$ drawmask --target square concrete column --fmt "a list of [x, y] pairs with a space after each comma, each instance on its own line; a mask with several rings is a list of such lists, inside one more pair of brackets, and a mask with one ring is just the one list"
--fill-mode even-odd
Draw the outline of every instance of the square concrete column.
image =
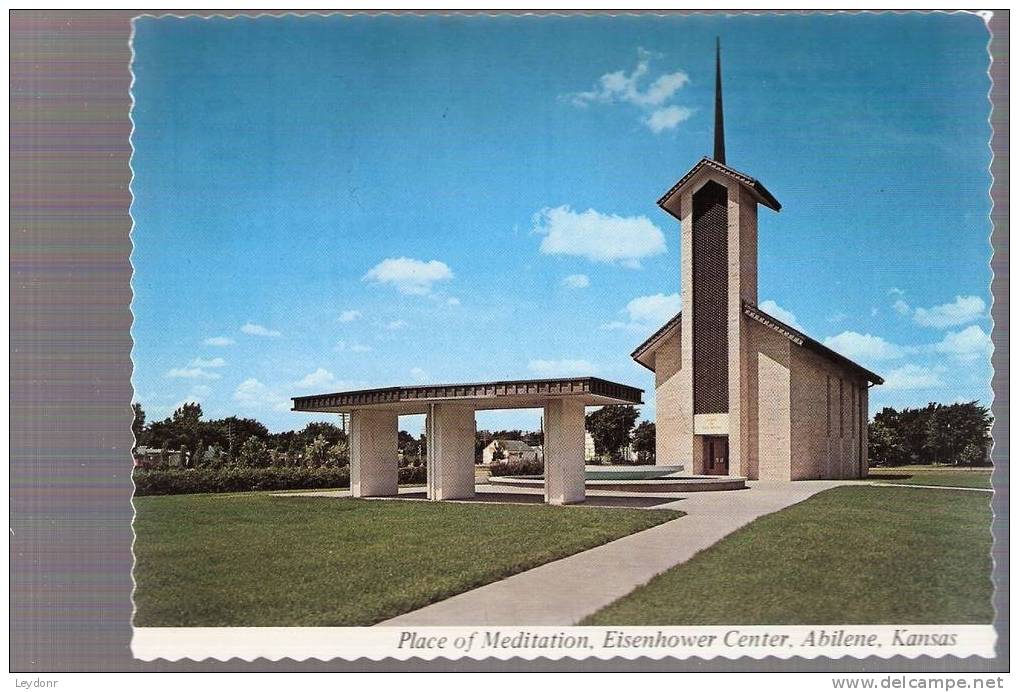
[[475, 414], [473, 406], [457, 403], [438, 403], [431, 405], [426, 420], [427, 463], [428, 479], [428, 498], [434, 500], [468, 499], [475, 496]]
[[352, 411], [350, 421], [350, 484], [352, 497], [395, 496], [398, 492], [398, 417], [396, 412], [363, 409]]
[[566, 504], [583, 502], [585, 498], [584, 474], [585, 470], [584, 450], [585, 440], [585, 407], [583, 402], [573, 399], [560, 399], [547, 402], [544, 411], [545, 501], [549, 504]]

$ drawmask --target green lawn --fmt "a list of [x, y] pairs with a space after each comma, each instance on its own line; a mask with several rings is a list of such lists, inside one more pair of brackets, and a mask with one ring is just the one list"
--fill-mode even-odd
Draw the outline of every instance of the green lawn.
[[185, 495], [135, 498], [136, 626], [334, 626], [369, 625], [484, 584], [681, 516], [680, 512], [663, 510], [386, 501], [301, 497], [274, 497], [264, 492], [240, 495]]
[[901, 484], [987, 488], [991, 487], [990, 479], [992, 468], [970, 468], [948, 467], [918, 466], [908, 466], [904, 467], [870, 467], [868, 478], [872, 480]]
[[791, 624], [936, 624], [989, 623], [993, 618], [991, 573], [990, 494], [970, 491], [854, 486], [829, 490], [777, 513], [761, 517], [688, 561], [663, 573], [644, 586], [589, 617], [584, 625]]

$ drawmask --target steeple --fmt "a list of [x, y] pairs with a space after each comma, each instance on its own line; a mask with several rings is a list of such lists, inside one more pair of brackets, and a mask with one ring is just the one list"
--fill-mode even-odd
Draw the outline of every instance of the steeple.
[[720, 38], [716, 37], [716, 84], [715, 107], [714, 144], [714, 153], [713, 158], [717, 163], [725, 164], [724, 122], [723, 113], [722, 90], [721, 70], [720, 61]]

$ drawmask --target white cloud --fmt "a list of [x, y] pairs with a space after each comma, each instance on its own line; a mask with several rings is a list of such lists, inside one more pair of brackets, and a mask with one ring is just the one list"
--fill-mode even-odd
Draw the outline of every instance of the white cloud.
[[624, 217], [616, 215], [607, 215], [591, 209], [581, 213], [574, 212], [567, 204], [556, 208], [545, 208], [535, 215], [533, 231], [544, 236], [539, 250], [544, 254], [579, 256], [595, 262], [618, 262], [628, 266], [639, 266], [639, 259], [666, 253], [665, 237], [662, 231], [645, 216]]
[[894, 369], [887, 373], [884, 384], [880, 386], [881, 391], [930, 389], [945, 386], [940, 374], [941, 370], [937, 368], [926, 367], [913, 364], [908, 364], [898, 368]]
[[989, 357], [993, 349], [992, 343], [989, 335], [979, 325], [972, 325], [958, 332], [948, 332], [940, 342], [932, 346], [936, 352], [947, 354], [962, 362], [970, 362], [980, 359], [985, 359]]
[[173, 368], [164, 375], [168, 378], [197, 379], [220, 379], [220, 374], [213, 372], [209, 372], [198, 367], [190, 367], [186, 368]]
[[922, 326], [941, 328], [961, 325], [981, 318], [986, 315], [986, 305], [983, 299], [977, 296], [956, 296], [956, 301], [927, 308], [916, 308], [913, 318], [916, 323]]
[[281, 332], [267, 328], [261, 325], [248, 322], [240, 328], [240, 331], [246, 334], [265, 337], [278, 337], [282, 336]]
[[243, 407], [257, 409], [270, 409], [280, 411], [290, 410], [290, 400], [271, 389], [255, 378], [248, 378], [238, 385], [233, 394], [233, 400]]
[[431, 293], [433, 284], [438, 282], [447, 281], [453, 279], [453, 273], [445, 263], [437, 260], [424, 261], [403, 257], [398, 258], [387, 258], [368, 271], [361, 279], [385, 284], [390, 284], [402, 293], [412, 295], [426, 295]]
[[531, 359], [528, 364], [528, 369], [538, 374], [549, 376], [589, 375], [597, 371], [597, 368], [587, 360], [577, 359], [550, 360], [544, 359]]
[[357, 310], [344, 310], [338, 319], [339, 322], [352, 322], [362, 317], [362, 313]]
[[401, 319], [397, 319], [386, 324], [385, 329], [392, 331], [399, 330], [405, 328], [410, 325], [406, 321]]
[[875, 362], [895, 359], [903, 356], [910, 350], [887, 341], [881, 337], [868, 334], [860, 334], [854, 331], [845, 331], [835, 336], [824, 339], [824, 345], [851, 359], [867, 362]]
[[647, 326], [641, 323], [637, 323], [618, 321], [610, 321], [600, 325], [600, 329], [608, 331], [621, 330], [625, 329], [642, 332], [646, 330]]
[[904, 316], [909, 314], [911, 310], [910, 306], [907, 302], [900, 298], [895, 301], [892, 305], [892, 309], [898, 314]]
[[305, 389], [326, 388], [341, 388], [342, 383], [336, 379], [333, 373], [323, 368], [319, 367], [314, 371], [306, 375], [301, 379], [293, 383], [294, 387]]
[[339, 340], [334, 347], [334, 350], [340, 352], [346, 351], [353, 352], [367, 352], [372, 350], [370, 346], [358, 343], [352, 343], [348, 344], [345, 340]]
[[199, 357], [194, 359], [190, 362], [189, 366], [193, 368], [218, 368], [226, 366], [226, 362], [222, 357], [217, 357], [210, 359], [206, 359]]
[[665, 106], [690, 80], [688, 75], [680, 70], [660, 75], [644, 87], [645, 78], [649, 76], [651, 59], [657, 56], [643, 49], [638, 49], [638, 63], [631, 72], [619, 70], [603, 74], [592, 90], [570, 94], [569, 99], [575, 106], [585, 107], [593, 103], [611, 104], [616, 103], [628, 104], [650, 114], [641, 120], [656, 133], [673, 128], [693, 112], [683, 106]]
[[667, 130], [673, 129], [683, 122], [687, 120], [692, 116], [694, 111], [688, 108], [674, 105], [652, 111], [643, 121], [651, 131], [657, 134]]
[[458, 298], [454, 297], [450, 297], [446, 300], [446, 304], [450, 306], [457, 306], [461, 304], [461, 302]]
[[332, 350], [335, 351], [349, 351], [356, 354], [362, 354], [372, 350], [372, 348], [363, 343], [359, 343], [356, 341], [353, 343], [348, 343], [343, 340], [337, 341]]
[[562, 279], [562, 285], [571, 288], [585, 288], [590, 286], [590, 280], [588, 276], [584, 274], [571, 274]]
[[681, 310], [681, 298], [679, 293], [665, 294], [660, 293], [636, 298], [628, 303], [625, 309], [632, 322], [659, 326], [675, 316]]
[[805, 330], [797, 321], [795, 316], [792, 312], [785, 309], [772, 300], [767, 300], [760, 303], [759, 306], [763, 311], [797, 330]]
[[236, 342], [229, 337], [221, 336], [206, 338], [203, 343], [206, 345], [212, 346], [223, 347], [232, 345]]
[[896, 287], [893, 287], [888, 290], [888, 295], [893, 295], [901, 297], [905, 295], [905, 291]]
[[420, 383], [428, 381], [430, 377], [429, 373], [423, 369], [419, 367], [414, 367], [409, 371], [411, 376], [415, 381]]

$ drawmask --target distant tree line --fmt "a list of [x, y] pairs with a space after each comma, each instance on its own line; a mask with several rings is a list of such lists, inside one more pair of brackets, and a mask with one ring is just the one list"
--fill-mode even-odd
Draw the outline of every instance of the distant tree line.
[[167, 460], [171, 452], [175, 453], [182, 468], [218, 468], [235, 466], [257, 468], [279, 466], [336, 467], [350, 464], [347, 434], [338, 426], [325, 422], [311, 422], [299, 431], [272, 433], [256, 419], [232, 417], [205, 421], [200, 403], [188, 402], [176, 409], [171, 416], [163, 420], [146, 423], [146, 415], [140, 403], [134, 403], [134, 420], [135, 448], [144, 447], [161, 450], [162, 458], [146, 464], [157, 467], [169, 465]]
[[990, 438], [991, 416], [989, 410], [975, 401], [949, 404], [930, 403], [923, 408], [883, 408], [869, 424], [868, 433], [870, 465], [878, 466], [929, 465], [984, 466], [990, 464]]
[[[233, 416], [205, 421], [201, 405], [193, 401], [181, 405], [167, 419], [148, 422], [141, 403], [133, 403], [135, 447], [161, 451], [157, 458], [148, 460], [147, 466], [167, 467], [171, 452], [182, 468], [211, 468], [240, 467], [257, 468], [297, 466], [312, 468], [349, 466], [349, 437], [341, 427], [329, 422], [310, 422], [299, 430], [274, 433], [257, 420]], [[645, 421], [636, 426], [638, 412], [634, 406], [606, 406], [586, 416], [586, 426], [595, 442], [596, 453], [607, 460], [619, 462], [626, 447], [632, 445], [640, 463], [654, 463], [655, 433], [654, 423]], [[543, 432], [518, 430], [484, 430], [475, 432], [475, 462], [481, 464], [483, 451], [494, 439], [518, 440], [539, 449], [544, 445]], [[399, 466], [424, 467], [427, 451], [427, 437], [423, 434], [416, 436], [401, 429], [398, 434]]]

